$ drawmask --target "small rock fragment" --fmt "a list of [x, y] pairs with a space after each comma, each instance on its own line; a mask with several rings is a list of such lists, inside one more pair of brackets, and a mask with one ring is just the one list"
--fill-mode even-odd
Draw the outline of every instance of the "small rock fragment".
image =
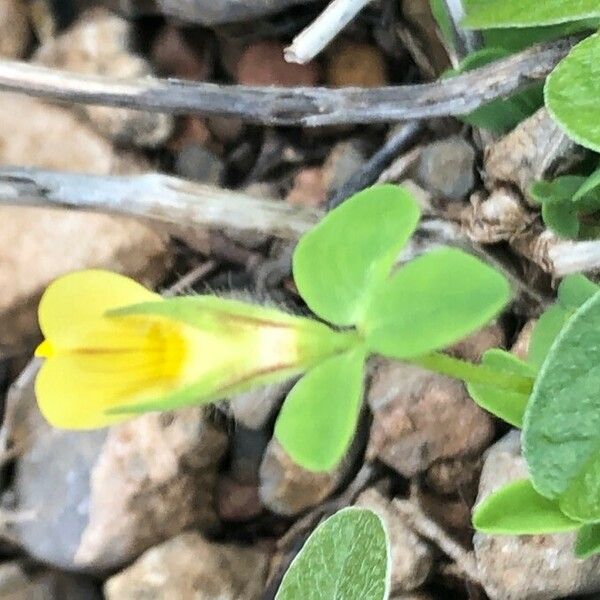
[[323, 184], [329, 194], [342, 186], [358, 171], [363, 167], [365, 160], [365, 155], [358, 140], [351, 140], [337, 143], [329, 154], [322, 167], [322, 176]]
[[0, 57], [8, 59], [18, 59], [23, 57], [29, 45], [31, 38], [31, 31], [28, 16], [27, 6], [25, 0], [0, 0]]
[[181, 177], [192, 180], [215, 185], [219, 185], [223, 176], [224, 170], [224, 165], [222, 160], [212, 152], [200, 144], [194, 143], [190, 143], [181, 149], [176, 159], [175, 172]]
[[[83, 74], [106, 75], [125, 79], [149, 76], [152, 72], [149, 63], [141, 57], [133, 54], [129, 47], [130, 27], [128, 22], [104, 9], [94, 9], [87, 12], [70, 28], [55, 38], [50, 39], [37, 50], [35, 57], [36, 62], [49, 66]], [[84, 114], [99, 132], [119, 145], [131, 145], [154, 148], [163, 143], [171, 134], [173, 127], [173, 119], [170, 115], [103, 106], [80, 105], [75, 109]]]
[[331, 494], [338, 486], [343, 478], [347, 473], [347, 460], [343, 461], [333, 472], [316, 473], [306, 470], [294, 463], [277, 440], [273, 438], [267, 447], [260, 469], [260, 487], [259, 492], [263, 505], [276, 513], [287, 516], [292, 516], [318, 504]]
[[203, 408], [191, 408], [172, 413], [148, 414], [108, 429], [80, 432], [54, 429], [45, 422], [36, 406], [32, 381], [29, 386], [20, 388], [18, 400], [19, 410], [14, 420], [16, 435], [30, 444], [17, 461], [13, 486], [17, 502], [16, 510], [35, 513], [36, 519], [19, 521], [14, 524], [14, 534], [20, 545], [35, 558], [52, 565], [74, 571], [84, 570], [95, 574], [124, 565], [149, 547], [194, 526], [209, 529], [217, 525], [217, 517], [213, 506], [218, 464], [226, 448], [226, 435], [205, 419]]
[[[600, 557], [596, 556], [586, 560], [576, 559], [573, 553], [574, 533], [547, 535], [515, 536], [494, 536], [476, 533], [473, 539], [474, 547], [481, 579], [486, 592], [492, 600], [549, 600], [600, 591]], [[519, 432], [513, 430], [487, 451], [479, 488], [478, 502], [482, 501], [493, 492], [507, 483], [527, 476], [527, 467], [521, 453]]]
[[291, 204], [315, 208], [322, 206], [326, 200], [327, 192], [323, 179], [323, 170], [318, 167], [304, 167], [294, 176], [293, 185], [285, 200]]
[[265, 86], [284, 86], [289, 87], [300, 86], [313, 87], [319, 82], [319, 72], [317, 64], [312, 62], [303, 65], [286, 62], [284, 58], [284, 44], [274, 40], [254, 42], [245, 49], [240, 58], [237, 67], [237, 82], [244, 85]]
[[474, 483], [476, 484], [482, 465], [481, 457], [477, 456], [457, 459], [453, 458], [439, 461], [430, 466], [427, 472], [425, 481], [436, 493], [447, 495], [459, 492], [464, 496], [464, 490], [472, 487]]
[[522, 360], [527, 361], [529, 346], [534, 328], [537, 323], [537, 319], [530, 319], [521, 330], [518, 335], [516, 340], [511, 349], [511, 352], [516, 356]]
[[102, 596], [100, 591], [93, 582], [81, 576], [46, 570], [32, 569], [31, 565], [27, 565], [14, 561], [0, 564], [0, 597], [4, 600], [101, 600]]
[[326, 77], [328, 85], [335, 87], [362, 87], [367, 88], [384, 86], [388, 84], [387, 69], [384, 56], [378, 47], [369, 44], [347, 40], [341, 40], [331, 49], [328, 59]]
[[582, 160], [583, 155], [575, 143], [571, 140], [551, 117], [546, 109], [542, 108], [529, 118], [523, 121], [512, 131], [492, 145], [486, 148], [484, 160], [486, 187], [491, 190], [499, 185], [508, 183], [516, 186], [530, 205], [536, 208], [540, 205], [529, 194], [529, 188], [535, 181], [548, 178], [564, 172]]
[[[53, 279], [67, 272], [92, 267], [108, 269], [131, 276], [152, 287], [162, 279], [170, 261], [167, 236], [133, 219], [65, 210], [12, 207], [0, 207], [0, 321], [0, 344], [20, 344], [37, 332], [37, 302], [42, 291]], [[0, 165], [15, 165], [98, 174], [136, 173], [147, 168], [146, 161], [114, 150], [111, 144], [65, 109], [45, 104], [36, 99], [2, 93], [0, 100]]]
[[197, 31], [194, 36], [187, 36], [185, 32], [171, 24], [166, 24], [154, 40], [151, 52], [152, 61], [160, 75], [195, 81], [204, 81], [210, 77], [212, 67], [208, 50], [198, 39]]
[[391, 591], [396, 592], [408, 592], [419, 588], [427, 579], [432, 571], [433, 563], [433, 556], [431, 547], [409, 528], [404, 522], [401, 515], [395, 510], [392, 504], [375, 489], [366, 489], [357, 499], [355, 505], [361, 507], [371, 509], [380, 516], [386, 527], [390, 541], [391, 553]]
[[107, 600], [141, 599], [150, 600], [259, 600], [263, 590], [268, 564], [268, 554], [256, 548], [244, 548], [229, 544], [210, 543], [197, 533], [189, 532], [180, 535], [147, 551], [134, 564], [107, 580], [104, 589]]
[[497, 322], [493, 322], [474, 333], [454, 344], [448, 350], [449, 354], [473, 362], [478, 363], [486, 351], [492, 348], [504, 348], [506, 343], [506, 338], [504, 330]]
[[253, 483], [242, 483], [236, 479], [228, 475], [223, 475], [219, 480], [217, 488], [217, 512], [221, 520], [225, 522], [241, 522], [248, 521], [257, 517], [262, 513], [263, 509], [260, 499], [257, 484]]
[[257, 430], [262, 428], [267, 422], [290, 389], [292, 384], [289, 381], [277, 384], [273, 384], [243, 393], [237, 395], [230, 399], [229, 406], [235, 420], [247, 428]]
[[422, 150], [417, 168], [418, 176], [418, 183], [428, 190], [445, 198], [453, 200], [461, 200], [470, 192], [475, 183], [474, 174], [475, 153], [471, 145], [463, 137], [455, 136], [425, 146]]
[[371, 458], [377, 457], [408, 479], [424, 471], [437, 460], [444, 459], [475, 456], [491, 441], [494, 429], [491, 417], [471, 400], [462, 382], [411, 365], [383, 360], [376, 367], [368, 394], [368, 401], [373, 413], [373, 419], [367, 455]]

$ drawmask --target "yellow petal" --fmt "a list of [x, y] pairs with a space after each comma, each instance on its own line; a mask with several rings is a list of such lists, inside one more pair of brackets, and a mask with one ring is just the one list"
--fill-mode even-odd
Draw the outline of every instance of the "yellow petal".
[[[97, 342], [102, 343], [113, 334], [118, 335], [118, 324], [116, 331], [110, 319], [102, 319], [102, 315], [109, 310], [127, 305], [160, 299], [159, 295], [149, 291], [137, 282], [118, 274], [100, 270], [87, 270], [72, 273], [59, 278], [49, 285], [42, 297], [39, 307], [39, 323], [45, 338], [50, 340], [54, 349], [81, 347], [82, 343], [87, 347]], [[89, 336], [91, 330], [98, 330], [99, 320], [106, 335], [99, 335], [100, 340], [92, 340]], [[38, 351], [45, 352], [43, 345]]]
[[44, 340], [39, 344], [35, 350], [34, 355], [35, 357], [44, 358], [50, 358], [54, 353], [54, 348], [49, 340]]

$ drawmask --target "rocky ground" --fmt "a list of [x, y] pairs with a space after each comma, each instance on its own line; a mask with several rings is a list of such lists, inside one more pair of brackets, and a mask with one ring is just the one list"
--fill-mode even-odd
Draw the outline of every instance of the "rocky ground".
[[[4, 397], [0, 521], [0, 598], [10, 600], [158, 599], [231, 600], [272, 599], [284, 569], [320, 518], [350, 503], [370, 507], [381, 513], [391, 532], [394, 600], [474, 599], [541, 600], [600, 593], [600, 559], [575, 560], [569, 535], [494, 537], [474, 533], [470, 524], [471, 506], [503, 484], [525, 474], [518, 435], [475, 405], [460, 382], [407, 365], [379, 359], [371, 363], [363, 420], [351, 450], [337, 471], [315, 475], [296, 466], [272, 437], [273, 421], [291, 383], [249, 393], [207, 410], [194, 408], [163, 415], [150, 414], [102, 431], [70, 432], [50, 428], [37, 410], [32, 385], [38, 363], [30, 359], [37, 340], [36, 307], [43, 288], [60, 273], [96, 266], [124, 273], [160, 290], [228, 293], [242, 290], [260, 302], [266, 298], [303, 312], [288, 269], [293, 239], [276, 239], [269, 228], [248, 230], [241, 221], [234, 227], [196, 226], [73, 210], [0, 206], [0, 398]], [[106, 175], [163, 172], [215, 188], [235, 189], [245, 197], [273, 199], [304, 223], [314, 222], [340, 190], [356, 188], [356, 176], [408, 185], [420, 201], [425, 217], [403, 260], [439, 244], [456, 244], [486, 257], [509, 275], [519, 293], [508, 314], [450, 350], [457, 356], [477, 361], [486, 349], [500, 346], [524, 357], [532, 323], [552, 297], [555, 282], [570, 269], [578, 244], [561, 242], [544, 228], [526, 190], [532, 181], [580, 161], [581, 153], [556, 127], [543, 109], [504, 137], [496, 137], [445, 117], [418, 122], [405, 144], [379, 164], [383, 147], [402, 135], [404, 125], [339, 125], [319, 128], [269, 127], [234, 117], [176, 116], [102, 106], [67, 105], [0, 91], [0, 165]], [[303, 0], [113, 2], [0, 0], [0, 57], [83, 74], [128, 78], [154, 76], [249, 85], [371, 87], [433, 80], [451, 64], [424, 1], [412, 0], [376, 3], [366, 9], [318, 58], [304, 65], [286, 63], [282, 49], [323, 7], [323, 2]]]

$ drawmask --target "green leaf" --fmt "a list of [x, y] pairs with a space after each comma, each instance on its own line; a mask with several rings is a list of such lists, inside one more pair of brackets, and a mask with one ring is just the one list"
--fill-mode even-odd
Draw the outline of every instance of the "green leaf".
[[572, 312], [559, 305], [553, 305], [542, 314], [535, 326], [530, 341], [528, 355], [528, 361], [537, 371], [541, 368], [555, 339], [559, 335]]
[[542, 204], [542, 217], [545, 224], [555, 233], [559, 236], [568, 239], [575, 239], [579, 236], [580, 225], [575, 205], [569, 200], [560, 200], [550, 199]]
[[508, 534], [516, 535], [553, 533], [573, 530], [578, 528], [582, 524], [568, 518], [560, 509], [557, 502], [541, 496], [534, 488], [530, 481], [525, 479], [509, 483], [489, 496], [476, 507], [473, 516], [473, 525], [479, 531], [490, 534]]
[[574, 313], [554, 342], [539, 374], [525, 414], [523, 438], [523, 449], [534, 486], [543, 495], [551, 499], [566, 497], [561, 504], [563, 511], [568, 510], [570, 517], [585, 520], [600, 519], [599, 495], [600, 483], [600, 393], [600, 291]]
[[308, 470], [317, 472], [332, 470], [344, 456], [354, 436], [362, 401], [365, 353], [361, 348], [335, 356], [316, 366], [295, 384], [284, 403], [275, 426], [275, 435], [287, 452], [296, 463]]
[[[594, 34], [576, 45], [547, 78], [545, 86], [545, 99], [548, 110], [557, 123], [564, 129], [568, 136], [578, 143], [600, 153], [600, 106], [598, 99], [600, 88], [600, 34]], [[594, 0], [597, 8], [598, 3]]]
[[389, 597], [390, 579], [390, 553], [388, 537], [380, 517], [371, 510], [353, 507], [341, 510], [329, 518], [314, 530], [284, 576], [275, 600], [385, 600]]
[[[497, 133], [504, 133], [532, 114], [543, 105], [543, 85], [539, 84], [512, 96], [506, 99], [495, 100], [468, 114], [460, 117], [466, 123], [491, 130]], [[481, 67], [508, 56], [509, 52], [501, 48], [485, 48], [468, 55], [460, 64], [458, 68], [447, 72], [444, 77], [457, 75]]]
[[575, 546], [575, 555], [582, 560], [590, 557], [595, 554], [600, 553], [600, 523], [584, 524], [578, 531]]
[[295, 282], [302, 297], [313, 312], [325, 320], [340, 326], [354, 325], [360, 317], [370, 290], [388, 276], [394, 262], [416, 227], [420, 214], [418, 205], [409, 192], [400, 187], [392, 185], [382, 185], [367, 189], [355, 195], [330, 213], [312, 230], [303, 236], [295, 251], [293, 259], [293, 271]]
[[598, 168], [584, 181], [573, 197], [573, 201], [577, 202], [584, 199], [587, 195], [592, 195], [596, 201], [596, 206], [600, 205], [600, 168]]
[[466, 16], [463, 24], [467, 27], [478, 29], [505, 27], [518, 27], [550, 25], [600, 16], [600, 7], [597, 0], [528, 0], [465, 0]]
[[572, 311], [577, 309], [581, 306], [599, 291], [600, 287], [582, 274], [573, 274], [564, 278], [561, 282], [558, 289], [558, 300], [561, 306]]
[[542, 204], [550, 200], [559, 201], [571, 201], [580, 188], [585, 183], [586, 178], [582, 176], [561, 176], [549, 181], [541, 180], [533, 183], [530, 188], [530, 193], [534, 200]]
[[[507, 422], [516, 427], [522, 427], [522, 421], [529, 395], [496, 387], [496, 386], [477, 384], [468, 384], [468, 391], [475, 402], [483, 408]], [[531, 366], [510, 353], [500, 349], [491, 349], [484, 353], [481, 363], [498, 371], [528, 377], [535, 377], [535, 371]]]
[[430, 0], [430, 6], [431, 12], [440, 30], [444, 41], [449, 48], [454, 48], [454, 30], [451, 19], [448, 14], [444, 0]]
[[510, 286], [503, 276], [478, 259], [460, 250], [452, 248], [440, 248], [409, 262], [374, 292], [362, 326], [369, 350], [389, 357], [403, 359], [418, 356], [446, 346], [462, 338], [483, 326], [505, 306], [510, 297]]

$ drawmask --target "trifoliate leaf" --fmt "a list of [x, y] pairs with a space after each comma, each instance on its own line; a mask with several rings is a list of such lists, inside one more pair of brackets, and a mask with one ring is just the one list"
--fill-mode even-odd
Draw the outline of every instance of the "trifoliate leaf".
[[354, 436], [362, 402], [365, 353], [361, 348], [328, 359], [315, 367], [295, 384], [284, 403], [275, 426], [275, 435], [286, 451], [296, 463], [310, 471], [328, 471], [335, 467], [344, 456]]
[[600, 523], [584, 524], [578, 531], [575, 546], [575, 554], [578, 558], [583, 559], [588, 558], [595, 554], [600, 553]]
[[395, 260], [415, 229], [420, 213], [417, 203], [406, 189], [392, 185], [383, 185], [366, 189], [346, 201], [330, 213], [312, 230], [303, 236], [294, 252], [293, 263], [294, 280], [301, 295], [313, 312], [325, 320], [340, 326], [353, 325], [360, 317], [370, 290], [388, 276]]
[[370, 350], [389, 357], [402, 359], [421, 355], [446, 346], [462, 338], [483, 326], [505, 306], [510, 297], [510, 286], [502, 275], [478, 259], [460, 250], [451, 248], [440, 248], [432, 251], [406, 264], [386, 282], [376, 290], [367, 311], [362, 327]]

